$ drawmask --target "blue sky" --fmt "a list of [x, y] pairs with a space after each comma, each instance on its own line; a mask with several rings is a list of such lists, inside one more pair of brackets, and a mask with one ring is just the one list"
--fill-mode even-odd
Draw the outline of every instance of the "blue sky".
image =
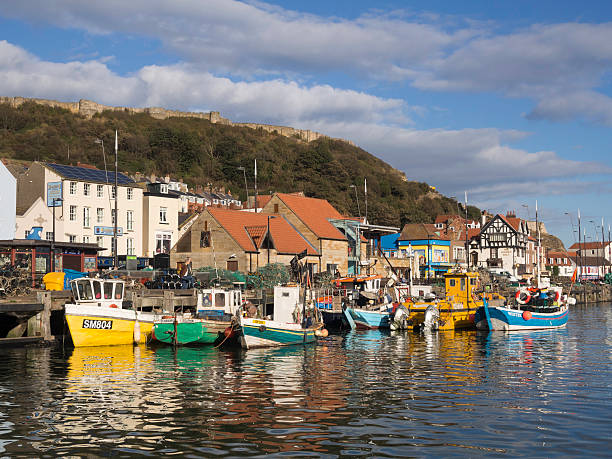
[[612, 219], [610, 207], [612, 164], [608, 150], [611, 143], [612, 109], [612, 7], [605, 2], [499, 1], [318, 1], [135, 0], [102, 2], [25, 0], [0, 3], [0, 95], [51, 98], [70, 102], [84, 98], [111, 105], [154, 106], [185, 110], [216, 110], [232, 120], [279, 124], [315, 130], [332, 136], [349, 139], [406, 173], [409, 179], [426, 181], [448, 196], [462, 196], [467, 189], [470, 202], [491, 211], [515, 210], [519, 216], [534, 218], [535, 200], [539, 201], [540, 215], [551, 232], [561, 237], [567, 245], [575, 241], [576, 210], [580, 207], [587, 236], [595, 239], [602, 216], [606, 230]]

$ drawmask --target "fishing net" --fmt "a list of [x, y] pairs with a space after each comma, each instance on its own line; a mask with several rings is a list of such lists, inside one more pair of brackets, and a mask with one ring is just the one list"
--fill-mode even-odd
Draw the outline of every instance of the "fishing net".
[[280, 263], [273, 263], [257, 269], [257, 271], [246, 274], [238, 271], [230, 271], [223, 269], [216, 269], [213, 267], [204, 267], [194, 270], [197, 272], [208, 273], [209, 282], [211, 285], [216, 284], [224, 284], [243, 283], [248, 289], [271, 288], [277, 285], [287, 284], [290, 280], [290, 275], [288, 267]]

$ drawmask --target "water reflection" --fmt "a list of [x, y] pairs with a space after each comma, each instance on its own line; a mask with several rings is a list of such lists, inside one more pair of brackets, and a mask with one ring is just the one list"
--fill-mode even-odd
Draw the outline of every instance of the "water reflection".
[[480, 333], [465, 331], [429, 333], [362, 331], [328, 337], [315, 345], [267, 349], [221, 351], [211, 347], [189, 348], [115, 346], [107, 348], [80, 348], [66, 354], [57, 349], [0, 349], [0, 452], [9, 455], [47, 456], [66, 455], [190, 455], [196, 457], [313, 453], [319, 455], [381, 456], [524, 455], [535, 456], [605, 454], [610, 435], [606, 426], [612, 406], [612, 374], [610, 360], [610, 308], [576, 309], [567, 329], [504, 333]]

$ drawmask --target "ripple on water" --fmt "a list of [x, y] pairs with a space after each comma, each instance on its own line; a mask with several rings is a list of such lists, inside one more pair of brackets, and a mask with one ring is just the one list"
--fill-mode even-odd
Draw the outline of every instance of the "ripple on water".
[[0, 349], [0, 453], [8, 455], [43, 456], [74, 455], [233, 457], [270, 455], [333, 457], [341, 455], [389, 457], [408, 456], [527, 456], [531, 457], [608, 455], [612, 437], [608, 422], [612, 406], [611, 337], [612, 309], [608, 306], [575, 309], [566, 329], [515, 334], [466, 332], [418, 334], [410, 333], [356, 332], [328, 337], [315, 345], [244, 351], [223, 351], [212, 348], [118, 347], [78, 349], [64, 353], [58, 348]]

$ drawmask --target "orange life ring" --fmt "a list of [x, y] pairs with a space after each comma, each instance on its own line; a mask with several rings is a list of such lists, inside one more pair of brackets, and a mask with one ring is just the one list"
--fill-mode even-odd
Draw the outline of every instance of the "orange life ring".
[[[529, 303], [531, 299], [531, 295], [529, 293], [519, 290], [516, 291], [515, 298], [517, 302], [517, 303], [523, 305]], [[523, 298], [522, 294], [526, 295]]]
[[117, 308], [119, 307], [115, 304], [112, 304], [108, 307], [113, 308]]

